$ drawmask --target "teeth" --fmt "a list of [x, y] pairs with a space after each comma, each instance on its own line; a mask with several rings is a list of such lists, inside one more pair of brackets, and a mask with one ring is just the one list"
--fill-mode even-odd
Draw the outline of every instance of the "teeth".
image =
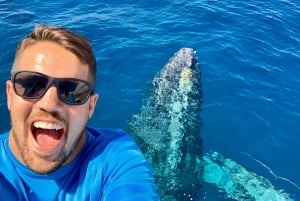
[[46, 122], [40, 121], [34, 122], [33, 126], [37, 128], [48, 129], [53, 129], [58, 130], [63, 128], [58, 124]]

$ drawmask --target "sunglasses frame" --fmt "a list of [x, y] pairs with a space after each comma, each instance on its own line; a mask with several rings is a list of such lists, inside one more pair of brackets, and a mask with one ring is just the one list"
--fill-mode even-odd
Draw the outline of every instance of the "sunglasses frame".
[[[33, 71], [15, 71], [11, 72], [11, 80], [13, 84], [13, 88], [16, 94], [21, 97], [27, 99], [38, 99], [42, 97], [43, 97], [50, 87], [54, 85], [56, 87], [57, 95], [60, 101], [61, 101], [66, 104], [71, 105], [80, 105], [85, 104], [91, 95], [95, 93], [93, 92], [94, 88], [94, 84], [90, 82], [83, 80], [75, 78], [62, 78], [52, 77], [48, 75], [39, 72]], [[16, 88], [16, 78], [19, 73], [30, 73], [35, 76], [40, 77], [45, 77], [47, 80], [47, 84], [45, 88], [41, 94], [37, 96], [32, 97], [20, 94]], [[76, 101], [72, 102], [68, 102], [68, 99], [62, 97], [62, 95], [58, 92], [60, 91], [59, 87], [61, 81], [68, 81], [73, 82], [71, 81], [81, 82], [87, 85], [88, 87], [88, 94], [82, 102], [78, 103]]]

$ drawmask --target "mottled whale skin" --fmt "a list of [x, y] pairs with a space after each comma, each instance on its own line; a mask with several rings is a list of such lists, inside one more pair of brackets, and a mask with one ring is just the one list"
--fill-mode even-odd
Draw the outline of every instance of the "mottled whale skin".
[[[158, 188], [159, 193], [162, 201], [169, 201], [202, 200], [208, 198], [208, 194], [201, 192], [201, 184], [204, 182], [214, 185], [218, 190], [225, 193], [227, 199], [241, 201], [293, 201], [289, 194], [273, 186], [269, 180], [253, 172], [248, 170], [233, 160], [226, 158], [216, 151], [207, 152], [203, 154], [202, 143], [200, 136], [201, 121], [199, 115], [203, 96], [202, 94], [200, 66], [194, 50], [190, 48], [182, 48], [172, 57], [158, 74], [153, 78], [151, 89], [139, 112], [133, 116], [129, 122], [129, 130], [151, 164]], [[261, 163], [257, 159], [251, 158]], [[197, 197], [201, 195], [206, 197]], [[282, 178], [286, 181], [290, 180]]]
[[149, 161], [151, 163], [158, 187], [159, 192], [163, 201], [184, 200], [195, 200], [197, 192], [200, 189], [202, 169], [202, 141], [200, 137], [200, 132], [201, 122], [199, 116], [202, 100], [201, 75], [200, 66], [194, 50], [190, 48], [181, 48], [167, 63], [159, 73], [155, 77], [152, 82], [152, 86], [148, 98], [146, 98], [138, 114], [134, 115], [129, 123], [129, 131], [133, 136]]
[[247, 169], [231, 159], [225, 157], [219, 153], [215, 151], [211, 151], [204, 154], [203, 159], [204, 165], [203, 174], [203, 178], [204, 182], [213, 184], [220, 190], [218, 191], [223, 191], [230, 200], [245, 201], [294, 201], [287, 192], [281, 189], [276, 188], [268, 179], [257, 174]]

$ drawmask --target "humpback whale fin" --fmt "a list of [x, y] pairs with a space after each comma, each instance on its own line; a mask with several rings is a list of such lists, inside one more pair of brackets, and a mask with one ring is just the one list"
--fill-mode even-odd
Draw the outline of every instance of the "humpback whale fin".
[[256, 174], [256, 173], [249, 171], [243, 167], [239, 164], [232, 160], [224, 157], [217, 152], [209, 152], [204, 155], [203, 160], [205, 164], [203, 174], [204, 181], [213, 184], [226, 193], [226, 195], [228, 198], [240, 201], [292, 201], [288, 194], [281, 190], [276, 189], [271, 183], [270, 181], [263, 177]]

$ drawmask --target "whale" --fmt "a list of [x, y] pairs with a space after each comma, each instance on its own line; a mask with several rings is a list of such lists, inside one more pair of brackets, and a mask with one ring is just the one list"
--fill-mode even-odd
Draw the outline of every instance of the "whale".
[[199, 62], [195, 51], [191, 48], [181, 48], [169, 60], [160, 72], [156, 75], [151, 83], [150, 91], [139, 112], [132, 117], [128, 124], [130, 133], [135, 139], [152, 166], [154, 174], [162, 200], [194, 200], [201, 183], [198, 178], [202, 178], [202, 165], [201, 161], [203, 148], [200, 133], [201, 122], [199, 116], [202, 100], [201, 74]]
[[[162, 201], [204, 200], [202, 189], [203, 184], [210, 184], [220, 191], [224, 193], [226, 199], [241, 201], [263, 201], [267, 200], [278, 201], [292, 201], [293, 199], [283, 189], [279, 189], [272, 185], [268, 179], [249, 170], [233, 160], [225, 157], [216, 151], [208, 151], [204, 153], [203, 144], [200, 131], [203, 123], [200, 117], [201, 107], [203, 100], [203, 93], [201, 81], [201, 70], [199, 60], [194, 49], [185, 47], [178, 50], [155, 76], [150, 85], [149, 90], [144, 99], [141, 107], [137, 113], [132, 115], [128, 122], [128, 131], [132, 136], [151, 165], [160, 196]], [[206, 194], [204, 199], [209, 200]]]
[[204, 164], [203, 173], [203, 182], [209, 183], [213, 185], [221, 191], [225, 193], [227, 199], [241, 201], [293, 201], [294, 199], [286, 192], [282, 189], [277, 188], [266, 178], [244, 167], [235, 161], [229, 158], [224, 157], [222, 154], [215, 151], [210, 150], [204, 154], [203, 159]]

